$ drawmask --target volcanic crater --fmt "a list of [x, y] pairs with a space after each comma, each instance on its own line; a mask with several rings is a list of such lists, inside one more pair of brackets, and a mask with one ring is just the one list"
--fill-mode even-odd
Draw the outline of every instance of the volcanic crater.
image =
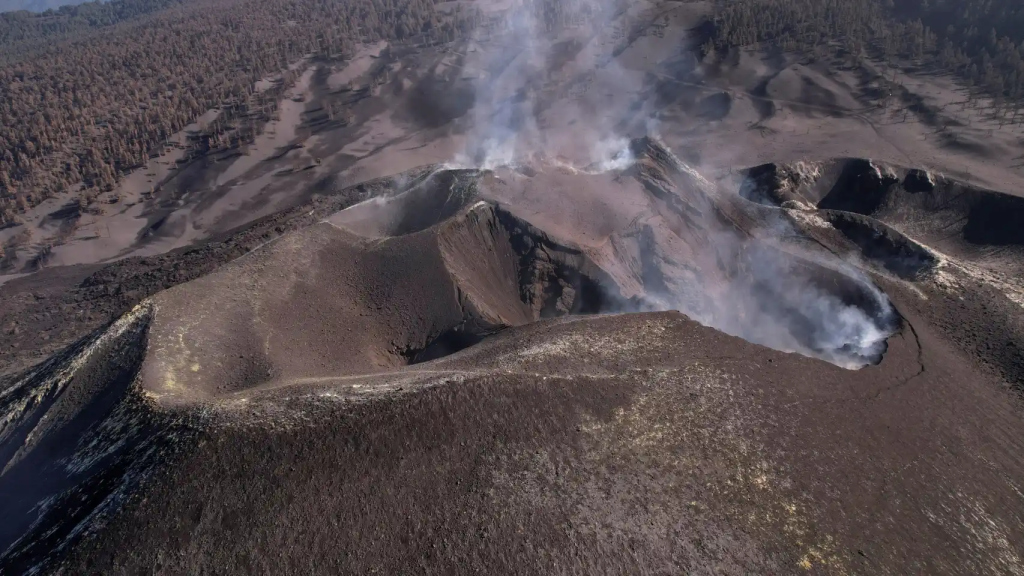
[[[949, 344], [972, 325], [934, 322], [970, 279], [1012, 303], [1008, 285], [983, 271], [1006, 255], [985, 246], [1015, 246], [1012, 232], [972, 232], [971, 216], [995, 204], [1012, 211], [1015, 201], [927, 173], [858, 160], [752, 167], [735, 186], [708, 180], [652, 137], [631, 141], [629, 162], [614, 170], [579, 169], [557, 160], [484, 170], [435, 165], [341, 192], [342, 206], [320, 199], [275, 225], [279, 233], [210, 273], [148, 296], [124, 316], [19, 377], [0, 394], [0, 491], [18, 496], [3, 503], [3, 568], [18, 571], [34, 566], [111, 566], [111, 544], [123, 537], [172, 549], [179, 540], [207, 549], [204, 519], [213, 514], [221, 526], [288, 521], [315, 501], [314, 492], [294, 491], [299, 506], [262, 512], [258, 497], [218, 503], [209, 485], [182, 478], [185, 470], [202, 478], [215, 468], [278, 469], [265, 482], [289, 487], [319, 458], [365, 470], [409, 507], [429, 492], [439, 501], [420, 517], [450, 523], [464, 480], [472, 494], [484, 489], [541, 535], [570, 510], [562, 503], [531, 517], [518, 501], [531, 492], [516, 474], [579, 486], [609, 479], [579, 458], [589, 451], [645, 471], [654, 464], [642, 455], [681, 453], [706, 467], [700, 476], [710, 486], [726, 481], [716, 471], [724, 459], [736, 461], [746, 482], [708, 492], [694, 485], [656, 499], [671, 507], [699, 497], [726, 511], [696, 531], [732, 530], [749, 509], [786, 509], [801, 497], [833, 515], [819, 497], [852, 469], [826, 455], [759, 459], [738, 448], [752, 441], [762, 454], [780, 437], [796, 448], [814, 438], [845, 451], [873, 450], [870, 436], [851, 447], [842, 429], [890, 414], [843, 410], [842, 403], [868, 402], [921, 384], [948, 401], [993, 405], [986, 389], [944, 387], [963, 370]], [[770, 562], [771, 553], [805, 554], [768, 519], [745, 527], [757, 534], [750, 562]], [[190, 501], [206, 502], [180, 517], [197, 519], [177, 537], [157, 525], [126, 533], [154, 505], [176, 510]], [[487, 388], [492, 396], [476, 398], [489, 414], [508, 413], [490, 420], [449, 411], [453, 396]], [[522, 455], [545, 450], [574, 465], [569, 480], [542, 471]], [[372, 468], [380, 450], [410, 459], [424, 479], [398, 481], [399, 468]], [[258, 448], [237, 432], [256, 428], [286, 449], [256, 457], [236, 452]], [[652, 410], [649, 397], [711, 404], [718, 413]], [[358, 477], [343, 476], [340, 489], [378, 507], [388, 495], [357, 490]], [[721, 402], [726, 384], [748, 404], [761, 406], [741, 418]], [[309, 434], [341, 443], [320, 455], [291, 446]], [[329, 498], [324, 506], [358, 524], [353, 500]], [[396, 534], [403, 530], [397, 515], [376, 509], [368, 517]], [[642, 451], [626, 450], [610, 434], [628, 424]], [[704, 426], [727, 440], [712, 447], [686, 439]], [[535, 547], [541, 543], [498, 521], [492, 530]], [[924, 429], [916, 416], [888, 434], [899, 440]], [[936, 480], [950, 490], [973, 479], [949, 470]], [[864, 528], [821, 515], [855, 541]], [[496, 455], [475, 472], [459, 463], [483, 453]], [[1012, 364], [982, 354], [981, 360], [1020, 379]], [[409, 401], [440, 419], [431, 424], [407, 411]], [[515, 434], [504, 428], [504, 417], [534, 423]], [[404, 565], [401, 557], [378, 551], [376, 557], [395, 570]], [[924, 478], [902, 477], [899, 490], [917, 490]], [[422, 437], [379, 436], [391, 425]], [[769, 491], [757, 492], [761, 476], [781, 479]], [[454, 492], [430, 492], [440, 473]], [[959, 240], [947, 234], [949, 221], [963, 226]], [[344, 549], [369, 545], [354, 534]], [[508, 436], [485, 450], [478, 440]], [[276, 566], [293, 570], [299, 559], [289, 558]], [[905, 522], [923, 523], [911, 510]], [[980, 323], [982, 312], [962, 312]]]

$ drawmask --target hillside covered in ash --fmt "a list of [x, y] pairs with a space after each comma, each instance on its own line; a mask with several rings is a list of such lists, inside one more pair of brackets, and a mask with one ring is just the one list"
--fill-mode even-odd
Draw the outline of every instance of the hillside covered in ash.
[[863, 0], [842, 3], [605, 1], [443, 2], [220, 0], [118, 0], [0, 19], [0, 195], [0, 574], [592, 574], [1022, 574], [1024, 325], [1020, 81], [1024, 75], [1014, 6]]
[[[948, 185], [924, 174], [841, 163], [799, 178], [786, 166], [753, 169], [743, 195], [721, 190], [651, 138], [630, 142], [630, 161], [606, 172], [542, 163], [486, 171], [432, 167], [343, 193], [348, 201], [200, 277], [147, 297], [122, 317], [11, 381], [3, 393], [4, 499], [4, 571], [203, 572], [218, 564], [240, 572], [472, 571], [658, 570], [880, 572], [1016, 569], [1015, 559], [1000, 543], [1018, 541], [1013, 478], [1021, 418], [1002, 383], [1020, 383], [1020, 368], [982, 332], [996, 314], [1016, 340], [1022, 316], [1017, 293], [980, 274], [981, 258], [937, 252], [879, 219], [882, 204], [914, 222]], [[860, 192], [841, 189], [880, 173], [893, 175], [888, 199], [863, 214], [811, 205], [816, 191], [832, 186], [818, 203]], [[900, 192], [928, 179], [934, 185], [915, 204], [896, 209]]]

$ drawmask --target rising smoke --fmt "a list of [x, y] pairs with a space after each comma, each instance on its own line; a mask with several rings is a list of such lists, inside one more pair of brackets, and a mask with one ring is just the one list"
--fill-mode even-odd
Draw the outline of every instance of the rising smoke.
[[614, 169], [628, 164], [628, 118], [637, 113], [628, 109], [635, 101], [634, 93], [624, 87], [642, 85], [643, 74], [622, 69], [613, 56], [629, 40], [618, 19], [630, 4], [612, 0], [531, 0], [517, 1], [485, 0], [475, 4], [485, 14], [484, 23], [473, 33], [467, 47], [465, 68], [474, 78], [475, 100], [465, 149], [455, 164], [489, 169], [521, 163], [554, 160], [581, 169]]
[[[590, 174], [627, 169], [635, 164], [637, 152], [631, 145], [631, 137], [652, 132], [653, 115], [634, 87], [643, 85], [642, 72], [622, 69], [617, 58], [643, 27], [646, 16], [640, 3], [622, 3], [615, 0], [530, 0], [508, 3], [491, 0], [477, 3], [486, 16], [468, 44], [465, 66], [475, 76], [475, 100], [465, 150], [453, 163], [458, 166], [491, 169], [522, 164], [556, 166]], [[791, 255], [741, 232], [720, 217], [715, 207], [718, 188], [666, 151], [673, 169], [686, 174], [674, 191], [700, 216], [659, 214], [665, 226], [645, 226], [639, 248], [644, 266], [640, 279], [645, 294], [623, 309], [661, 310], [678, 309], [701, 323], [765, 346], [820, 358], [844, 367], [859, 368], [878, 361], [899, 321], [887, 299], [860, 270], [814, 254]], [[795, 235], [796, 231], [779, 219], [776, 236]]]

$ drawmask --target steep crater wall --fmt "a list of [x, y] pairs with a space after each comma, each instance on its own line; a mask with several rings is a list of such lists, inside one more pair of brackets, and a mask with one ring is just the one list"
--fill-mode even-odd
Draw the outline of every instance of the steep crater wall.
[[[920, 169], [890, 166], [863, 159], [842, 159], [824, 163], [782, 165], [768, 164], [751, 168], [745, 172], [739, 188], [740, 195], [753, 202], [775, 206], [850, 212], [876, 220], [917, 242], [950, 255], [1019, 272], [1023, 271], [1024, 241], [1024, 198], [1007, 193], [986, 189]], [[886, 251], [885, 247], [871, 247], [868, 252]]]

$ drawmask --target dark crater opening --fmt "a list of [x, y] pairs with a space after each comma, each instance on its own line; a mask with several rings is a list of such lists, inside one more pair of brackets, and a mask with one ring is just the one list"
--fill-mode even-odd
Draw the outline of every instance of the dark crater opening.
[[994, 245], [1024, 245], [1024, 198], [1000, 194], [987, 194], [978, 198], [968, 212], [967, 223], [963, 229], [964, 240], [975, 244]]
[[376, 197], [337, 213], [329, 219], [332, 223], [346, 228], [357, 234], [372, 236], [401, 236], [423, 231], [450, 218], [476, 198], [478, 170], [444, 170], [429, 173], [409, 183], [398, 193]]
[[785, 197], [781, 191], [783, 187], [782, 182], [786, 176], [777, 164], [771, 163], [752, 167], [747, 170], [739, 187], [738, 194], [743, 198], [755, 203], [770, 206], [779, 206], [789, 198]]
[[893, 177], [882, 174], [870, 161], [861, 159], [849, 160], [843, 168], [833, 187], [819, 203], [818, 207], [822, 209], [831, 209], [870, 215], [881, 207], [891, 187], [899, 184], [899, 180]]
[[615, 308], [619, 299], [609, 291], [613, 283], [577, 249], [561, 245], [537, 229], [502, 210], [498, 210], [496, 215], [508, 234], [510, 245], [519, 258], [519, 292], [521, 300], [533, 309], [538, 319], [577, 314], [595, 314]]
[[477, 344], [486, 338], [501, 331], [503, 327], [490, 325], [472, 315], [461, 324], [444, 331], [431, 341], [422, 349], [410, 352], [407, 356], [410, 365], [428, 362], [454, 354]]
[[902, 278], [912, 280], [917, 278], [937, 265], [937, 259], [928, 251], [902, 234], [875, 220], [854, 213], [829, 211], [824, 213], [829, 222], [840, 232], [859, 247], [866, 257], [881, 264], [884, 268]]
[[543, 292], [543, 302], [540, 312], [540, 318], [548, 318], [569, 315], [576, 315], [597, 314], [612, 308], [611, 300], [598, 282], [567, 266], [560, 266], [555, 270], [554, 274], [546, 278], [541, 279]]
[[404, 193], [406, 197], [397, 216], [392, 222], [389, 235], [402, 235], [421, 231], [437, 224], [451, 217], [464, 207], [475, 197], [476, 183], [476, 171], [462, 171], [448, 170], [441, 173], [427, 176], [425, 181], [414, 186], [408, 191]]
[[912, 169], [907, 174], [903, 182], [903, 188], [908, 192], [915, 194], [923, 192], [931, 192], [935, 189], [935, 184], [928, 173], [918, 169]]
[[[459, 264], [460, 280], [468, 286], [490, 286], [491, 291], [482, 299], [501, 312], [501, 317], [518, 318], [515, 324], [571, 315], [586, 315], [623, 310], [628, 304], [623, 301], [610, 278], [577, 249], [558, 243], [528, 223], [499, 207], [493, 207], [488, 215], [482, 211], [471, 221], [476, 233], [487, 233], [494, 241], [494, 249], [471, 253], [472, 262]], [[477, 344], [507, 327], [488, 322], [483, 314], [460, 292], [461, 305], [466, 314], [460, 323], [443, 331], [422, 347], [403, 353], [410, 364], [428, 362], [454, 354]], [[500, 266], [502, 246], [509, 250], [515, 262], [514, 271]]]

